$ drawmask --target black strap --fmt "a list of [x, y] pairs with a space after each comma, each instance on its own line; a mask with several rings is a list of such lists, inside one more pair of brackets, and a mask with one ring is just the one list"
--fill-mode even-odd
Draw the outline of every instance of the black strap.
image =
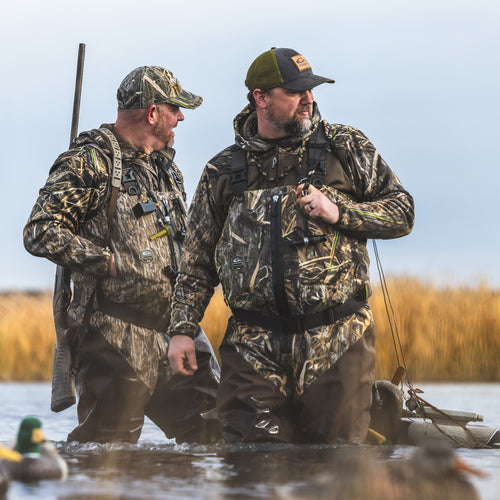
[[[325, 133], [323, 124], [319, 123], [316, 129], [311, 135], [308, 142], [308, 165], [307, 178], [309, 183], [314, 185], [318, 189], [323, 186], [326, 175], [326, 155], [327, 139]], [[231, 188], [237, 200], [241, 201], [242, 195], [248, 188], [246, 153], [242, 148], [235, 144], [229, 148], [232, 154], [231, 167]]]
[[123, 304], [114, 302], [107, 298], [103, 297], [99, 290], [97, 294], [97, 307], [94, 309], [103, 313], [125, 322], [130, 323], [143, 328], [159, 330], [165, 329], [169, 321], [156, 315], [139, 311], [133, 308], [134, 304]]
[[316, 129], [310, 137], [308, 145], [308, 181], [318, 189], [323, 186], [326, 174], [326, 150], [327, 140], [322, 123], [319, 123]]
[[289, 305], [286, 297], [283, 254], [282, 223], [282, 204], [280, 195], [274, 195], [271, 199], [270, 216], [271, 214], [270, 224], [271, 256], [273, 288], [276, 306], [281, 316], [289, 316], [290, 312]]
[[294, 317], [290, 316], [286, 317], [277, 315], [273, 316], [265, 316], [258, 312], [253, 312], [240, 309], [233, 309], [232, 312], [235, 319], [251, 326], [258, 326], [277, 333], [296, 334], [301, 334], [310, 329], [331, 324], [336, 322], [344, 317], [352, 315], [367, 304], [367, 299], [351, 298], [346, 302], [309, 315]]
[[168, 162], [165, 164], [164, 158], [161, 154], [157, 152], [153, 152], [150, 156], [154, 163], [159, 166], [162, 171], [164, 175], [164, 178], [169, 190], [173, 190], [174, 188], [172, 182], [172, 177], [176, 183], [176, 184], [180, 184], [180, 180], [175, 172], [171, 167], [173, 163], [173, 158], [168, 158]]
[[238, 201], [242, 201], [242, 195], [248, 188], [246, 156], [246, 152], [241, 148], [235, 144], [230, 147], [232, 153], [231, 166], [231, 186], [233, 193]]

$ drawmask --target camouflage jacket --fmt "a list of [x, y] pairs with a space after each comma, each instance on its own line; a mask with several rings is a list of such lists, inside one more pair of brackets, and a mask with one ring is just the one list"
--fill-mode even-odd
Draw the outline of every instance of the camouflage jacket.
[[[80, 323], [83, 318], [86, 305], [99, 278], [98, 296], [159, 319], [157, 329], [165, 331], [168, 324], [173, 286], [164, 271], [167, 266], [176, 266], [180, 259], [179, 242], [170, 240], [171, 246], [166, 236], [150, 239], [153, 235], [162, 231], [167, 210], [171, 210], [170, 216], [179, 230], [186, 225], [186, 208], [182, 174], [173, 162], [174, 150], [168, 149], [148, 154], [135, 150], [117, 135], [123, 158], [123, 175], [115, 215], [111, 225], [109, 248], [105, 244], [109, 223], [107, 213], [111, 188], [112, 152], [107, 140], [97, 129], [81, 134], [72, 144], [72, 148], [57, 158], [42, 189], [24, 230], [24, 243], [27, 250], [37, 256], [41, 256], [70, 269], [76, 293], [70, 308], [70, 315]], [[135, 365], [134, 357], [140, 356], [143, 349], [133, 345], [134, 339], [114, 330], [127, 330], [109, 322], [109, 328], [103, 326], [103, 315], [96, 312], [92, 317], [91, 324], [105, 329], [105, 337]], [[110, 277], [108, 268], [112, 252], [115, 258], [118, 278]], [[149, 200], [152, 211], [136, 210]], [[147, 337], [147, 333], [140, 329], [139, 336]], [[104, 126], [113, 132], [113, 125]]]
[[[217, 284], [222, 282], [226, 300], [230, 307], [272, 315], [279, 313], [273, 291], [269, 227], [274, 197], [279, 197], [280, 204], [286, 298], [293, 316], [305, 315], [344, 302], [369, 286], [369, 258], [365, 243], [368, 238], [395, 238], [408, 234], [412, 229], [414, 218], [413, 200], [368, 139], [356, 128], [323, 122], [315, 105], [312, 129], [302, 136], [285, 138], [277, 141], [265, 141], [256, 134], [256, 114], [247, 106], [235, 119], [236, 144], [245, 150], [247, 167], [247, 190], [241, 200], [235, 199], [231, 183], [231, 148], [227, 148], [213, 158], [205, 167], [188, 215], [188, 237], [185, 244], [180, 274], [174, 297], [170, 333], [192, 335]], [[309, 152], [308, 139], [316, 127], [323, 127], [327, 140], [326, 158], [327, 169], [322, 192], [340, 207], [340, 220], [334, 225], [309, 218], [299, 209], [296, 200], [296, 186], [306, 176]], [[325, 239], [320, 244], [294, 247], [290, 244], [295, 238], [320, 234]]]

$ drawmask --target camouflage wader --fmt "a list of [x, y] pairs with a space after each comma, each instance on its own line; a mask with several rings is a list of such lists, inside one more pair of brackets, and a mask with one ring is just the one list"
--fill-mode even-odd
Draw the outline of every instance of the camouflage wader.
[[[73, 149], [58, 158], [33, 210], [25, 229], [25, 246], [34, 254], [44, 256], [71, 269], [75, 293], [68, 313], [77, 325], [88, 324], [84, 328], [75, 326], [69, 334], [76, 371], [79, 426], [68, 436], [68, 440], [105, 442], [113, 440], [136, 442], [140, 435], [145, 414], [150, 417], [171, 438], [186, 441], [208, 442], [218, 437], [217, 422], [204, 420], [200, 415], [214, 408], [218, 366], [207, 345], [208, 341], [201, 331], [197, 345], [202, 346], [200, 371], [190, 382], [173, 377], [167, 364], [164, 334], [168, 326], [175, 271], [180, 258], [182, 238], [174, 233], [169, 241], [166, 229], [185, 230], [185, 206], [182, 177], [173, 160], [173, 149], [156, 152], [149, 155], [134, 150], [122, 142], [123, 172], [115, 216], [111, 224], [107, 219], [109, 192], [110, 153], [107, 143], [97, 130], [79, 135]], [[115, 258], [118, 276], [114, 279], [106, 273], [111, 251]], [[109, 223], [111, 228], [110, 250], [103, 247]]]
[[[210, 287], [221, 282], [227, 302], [233, 312], [221, 347], [222, 377], [217, 396], [218, 415], [225, 439], [229, 441], [275, 440], [289, 442], [309, 442], [364, 441], [368, 429], [375, 361], [373, 317], [366, 300], [370, 294], [366, 238], [395, 238], [409, 233], [413, 224], [413, 200], [365, 136], [354, 128], [321, 122], [316, 106], [312, 129], [306, 134], [268, 143], [256, 135], [255, 113], [248, 107], [235, 119], [236, 143], [244, 152], [246, 171], [235, 169], [233, 159], [239, 150], [232, 145], [209, 162], [203, 174], [189, 212], [189, 232], [174, 298], [170, 334], [189, 334], [211, 293]], [[309, 178], [312, 134], [323, 126], [326, 139], [326, 168], [322, 193], [339, 206], [340, 218], [335, 226], [309, 217], [297, 206], [296, 186]], [[246, 174], [245, 189], [234, 190]]]
[[[363, 305], [366, 294], [362, 282], [356, 281], [357, 267], [367, 264], [366, 248], [320, 220], [306, 217], [298, 206], [294, 186], [282, 186], [274, 188], [245, 192], [233, 199], [216, 249], [215, 260], [226, 299], [236, 318], [229, 326], [222, 349], [223, 375], [218, 395], [218, 414], [225, 440], [250, 441], [272, 439], [289, 442], [362, 441], [366, 432], [371, 404], [371, 386], [374, 376], [373, 321], [368, 306]], [[333, 305], [346, 302], [358, 294], [362, 295], [358, 305], [347, 317], [294, 334], [287, 327], [287, 319], [311, 317]], [[357, 360], [356, 368], [365, 370], [359, 377], [346, 377], [343, 372], [353, 372], [353, 366], [345, 360], [354, 356]], [[259, 326], [259, 317], [278, 317], [286, 319], [263, 328]], [[275, 274], [282, 271], [283, 291], [277, 290]], [[250, 378], [253, 395], [249, 398], [243, 387]], [[304, 237], [312, 241], [319, 236], [318, 243], [304, 244]], [[338, 363], [349, 351], [350, 355]]]

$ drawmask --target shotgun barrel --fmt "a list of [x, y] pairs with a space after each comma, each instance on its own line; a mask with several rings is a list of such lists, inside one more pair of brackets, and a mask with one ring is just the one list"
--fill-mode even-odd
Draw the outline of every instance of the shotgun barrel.
[[[54, 356], [51, 398], [51, 411], [59, 412], [73, 405], [76, 401], [74, 383], [74, 378], [72, 374], [72, 366], [71, 353], [67, 338], [68, 328], [67, 312], [72, 298], [70, 270], [58, 265], [56, 271], [53, 299], [53, 311], [56, 334], [56, 340]], [[79, 46], [75, 87], [70, 138], [70, 145], [78, 133], [78, 125], [85, 53], [85, 44], [80, 42]]]

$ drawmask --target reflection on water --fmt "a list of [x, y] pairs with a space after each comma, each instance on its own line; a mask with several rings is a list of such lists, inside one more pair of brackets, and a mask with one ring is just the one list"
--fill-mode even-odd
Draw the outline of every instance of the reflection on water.
[[[283, 498], [283, 492], [298, 491], [307, 492], [303, 498], [314, 498], [314, 484], [317, 477], [332, 472], [333, 465], [346, 451], [347, 447], [274, 445], [269, 444], [197, 446], [176, 443], [168, 439], [148, 420], [138, 445], [106, 445], [65, 443], [66, 436], [76, 423], [74, 407], [59, 414], [52, 413], [49, 408], [50, 384], [0, 384], [2, 403], [0, 407], [0, 442], [5, 443], [13, 438], [22, 417], [28, 414], [37, 414], [42, 420], [45, 434], [56, 442], [57, 448], [69, 464], [69, 477], [64, 483], [43, 481], [35, 485], [11, 484], [7, 499], [94, 499], [98, 500], [131, 499], [199, 499], [228, 499]], [[443, 408], [485, 413], [485, 424], [500, 426], [500, 384], [476, 384], [472, 385], [425, 385], [425, 398]], [[488, 479], [474, 479], [483, 500], [500, 499], [500, 450], [461, 450], [458, 454], [471, 465], [488, 473]], [[411, 455], [415, 448], [398, 446], [376, 448], [377, 460], [401, 460]]]

